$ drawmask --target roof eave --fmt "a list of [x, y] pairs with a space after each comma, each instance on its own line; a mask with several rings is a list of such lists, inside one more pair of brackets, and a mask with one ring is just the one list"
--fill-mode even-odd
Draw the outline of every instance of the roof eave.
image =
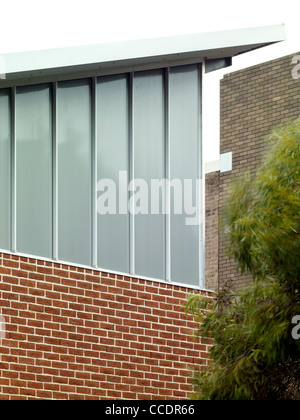
[[285, 40], [284, 24], [271, 26], [223, 31], [144, 40], [127, 41], [125, 42], [55, 49], [51, 50], [36, 51], [6, 54], [2, 56], [5, 64], [5, 77], [7, 81], [12, 81], [27, 78], [32, 78], [84, 72], [94, 72], [98, 74], [117, 73], [128, 69], [137, 70], [170, 66], [202, 61], [208, 59], [214, 59], [232, 57]]

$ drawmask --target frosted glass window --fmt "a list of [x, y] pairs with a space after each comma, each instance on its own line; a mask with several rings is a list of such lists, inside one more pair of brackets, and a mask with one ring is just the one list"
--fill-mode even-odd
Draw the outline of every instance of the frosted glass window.
[[0, 194], [1, 198], [0, 203], [0, 248], [9, 250], [11, 247], [11, 241], [10, 237], [11, 229], [11, 219], [10, 215], [11, 209], [11, 154], [11, 121], [10, 98], [10, 91], [5, 89], [0, 91]]
[[[118, 75], [98, 78], [97, 89], [97, 166], [98, 196], [98, 204], [104, 208], [98, 214], [98, 267], [129, 273], [129, 214], [127, 209], [128, 195], [127, 191], [129, 172], [129, 120], [128, 97], [128, 81], [126, 75]], [[104, 180], [114, 181], [116, 201], [112, 202], [106, 200], [108, 188], [114, 188]]]
[[[165, 128], [164, 83], [164, 75], [162, 70], [144, 72], [135, 73], [134, 84], [134, 172], [135, 180], [142, 179], [141, 183], [137, 181], [135, 193], [137, 205], [135, 219], [135, 274], [161, 279], [165, 279], [165, 215], [161, 212], [162, 193], [151, 200], [151, 181], [165, 179]], [[154, 202], [155, 198], [160, 201], [158, 214], [152, 214], [151, 206], [159, 204]], [[147, 203], [142, 195], [144, 191], [148, 198]]]
[[[199, 130], [201, 114], [200, 115], [199, 75], [197, 66], [186, 66], [171, 69], [170, 74], [170, 171], [171, 179], [178, 178], [183, 183], [185, 179], [193, 180], [194, 185], [193, 189], [196, 193], [196, 187], [195, 180], [199, 177], [200, 153], [200, 134]], [[176, 282], [199, 285], [199, 226], [190, 226], [186, 225], [186, 215], [183, 210], [182, 214], [175, 214], [171, 213], [171, 275], [172, 281]], [[174, 200], [174, 190], [171, 188], [171, 205]], [[194, 193], [194, 205], [196, 204], [195, 195]], [[184, 209], [183, 201], [182, 205]]]
[[57, 110], [58, 116], [58, 213], [58, 254], [60, 260], [73, 262], [87, 265], [91, 265], [91, 162], [91, 93], [90, 80], [84, 79], [59, 83], [57, 92], [58, 100]]
[[52, 116], [51, 93], [49, 85], [37, 85], [17, 88], [16, 99], [16, 132], [17, 194], [17, 250], [29, 254], [47, 257], [51, 257], [52, 251]]
[[103, 269], [197, 286], [202, 275], [202, 226], [199, 221], [201, 202], [197, 202], [196, 182], [201, 176], [201, 72], [198, 64], [65, 81], [0, 90], [0, 249], [10, 250], [16, 246], [17, 251], [34, 256], [57, 258], [61, 261], [89, 266], [96, 265]]

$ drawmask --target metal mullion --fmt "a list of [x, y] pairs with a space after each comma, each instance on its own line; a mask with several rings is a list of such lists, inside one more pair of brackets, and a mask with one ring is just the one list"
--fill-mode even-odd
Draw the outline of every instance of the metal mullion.
[[92, 181], [91, 185], [92, 189], [92, 236], [91, 234], [92, 242], [92, 266], [96, 268], [98, 267], [98, 258], [97, 239], [98, 235], [97, 218], [97, 78], [93, 76], [92, 81], [92, 89], [91, 93], [92, 107], [92, 146], [91, 150], [92, 166]]
[[11, 246], [12, 252], [17, 252], [17, 193], [16, 189], [17, 177], [16, 147], [16, 87], [12, 87], [11, 94], [11, 132], [12, 136], [11, 147]]
[[203, 111], [202, 101], [203, 95], [203, 81], [205, 73], [205, 67], [204, 63], [198, 65], [198, 88], [199, 112], [198, 117], [199, 124], [198, 131], [199, 129], [198, 142], [198, 175], [199, 181], [201, 178], [201, 193], [200, 202], [201, 210], [199, 224], [199, 285], [201, 288], [205, 288], [205, 184], [204, 165], [203, 142], [203, 125], [202, 121]]
[[166, 181], [165, 200], [166, 207], [165, 224], [165, 233], [166, 247], [165, 251], [166, 271], [166, 281], [171, 281], [171, 214], [170, 183], [170, 119], [170, 109], [169, 86], [169, 80], [170, 68], [165, 68], [165, 87], [164, 85], [165, 92], [165, 177]]
[[[134, 74], [133, 72], [129, 74], [129, 181], [134, 183], [134, 176], [135, 172], [134, 163]], [[134, 204], [133, 200], [130, 200], [131, 205], [129, 211], [130, 212], [129, 217], [129, 254], [130, 262], [129, 266], [130, 270], [130, 274], [135, 275], [135, 225], [134, 208]], [[129, 197], [130, 192], [128, 190], [128, 199]]]
[[57, 98], [57, 82], [53, 82], [52, 89], [52, 112], [53, 130], [52, 137], [53, 135], [52, 152], [52, 256], [54, 260], [58, 260], [58, 133]]

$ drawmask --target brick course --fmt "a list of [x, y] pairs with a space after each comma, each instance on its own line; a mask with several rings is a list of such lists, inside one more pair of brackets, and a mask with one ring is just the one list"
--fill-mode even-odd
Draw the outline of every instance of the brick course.
[[5, 338], [0, 341], [0, 399], [188, 399], [191, 391], [189, 366], [207, 366], [210, 342], [203, 340], [193, 341], [192, 332], [196, 326], [192, 318], [186, 318], [183, 306], [190, 290], [184, 287], [104, 273], [98, 271], [7, 254], [0, 254], [0, 308], [6, 324]]

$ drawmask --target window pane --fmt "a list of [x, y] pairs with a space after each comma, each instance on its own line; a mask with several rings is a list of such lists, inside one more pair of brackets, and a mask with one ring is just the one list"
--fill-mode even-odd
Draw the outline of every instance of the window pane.
[[11, 219], [10, 215], [11, 201], [11, 155], [10, 151], [11, 143], [11, 127], [10, 94], [9, 90], [3, 89], [5, 90], [0, 90], [0, 194], [1, 198], [0, 203], [0, 249], [10, 250], [11, 246], [10, 233]]
[[87, 265], [91, 265], [91, 93], [89, 80], [75, 80], [77, 81], [59, 82], [57, 91], [58, 99], [58, 254], [60, 260]]
[[52, 126], [51, 103], [51, 94], [49, 84], [17, 88], [16, 101], [16, 137], [17, 159], [17, 250], [29, 254], [47, 257], [52, 257]]
[[[136, 181], [136, 204], [138, 213], [135, 217], [135, 274], [161, 279], [165, 279], [165, 216], [161, 211], [161, 204], [159, 208], [159, 214], [151, 214], [151, 205], [158, 205], [155, 199], [151, 200], [151, 181], [165, 179], [165, 123], [164, 100], [164, 83], [163, 70], [136, 73], [134, 80], [134, 157], [135, 179], [141, 179], [142, 183]], [[161, 194], [155, 198], [158, 202], [162, 198]], [[146, 210], [149, 214], [143, 214]]]
[[[199, 127], [200, 112], [199, 93], [199, 76], [197, 66], [186, 66], [171, 69], [170, 76], [170, 166], [171, 180], [175, 178], [181, 180], [184, 192], [184, 180], [193, 180], [193, 190], [195, 199], [196, 186], [195, 181], [198, 177], [199, 161], [200, 152], [199, 149], [200, 138]], [[187, 215], [184, 210], [184, 201], [182, 197], [182, 206], [183, 210], [182, 214], [175, 214], [171, 213], [171, 275], [172, 281], [194, 285], [199, 285], [199, 226], [192, 226], [186, 225], [186, 219]], [[171, 188], [171, 204], [174, 200], [174, 190]]]
[[[98, 180], [100, 184], [98, 182], [98, 206], [104, 207], [102, 213], [98, 215], [98, 267], [124, 272], [129, 272], [129, 215], [127, 209], [127, 204], [128, 196], [127, 192], [128, 178], [128, 149], [129, 145], [128, 138], [129, 127], [128, 114], [128, 85], [126, 75], [116, 75], [118, 76], [101, 77], [98, 79], [97, 90], [97, 152]], [[113, 196], [103, 203], [104, 199], [107, 195], [109, 187]], [[108, 179], [114, 182], [116, 190], [112, 189], [111, 185], [103, 180]], [[119, 197], [120, 187], [124, 193], [121, 199], [123, 203], [119, 203]], [[122, 170], [121, 181], [121, 186], [119, 182], [119, 174]], [[119, 212], [119, 204], [124, 207], [123, 211]], [[115, 202], [111, 201], [115, 198]]]

